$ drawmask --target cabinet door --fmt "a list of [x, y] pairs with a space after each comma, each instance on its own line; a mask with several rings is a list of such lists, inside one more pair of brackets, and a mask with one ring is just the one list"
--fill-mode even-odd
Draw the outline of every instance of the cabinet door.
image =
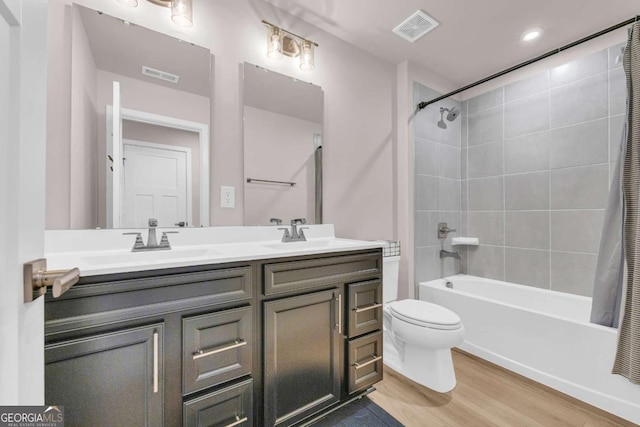
[[205, 395], [185, 402], [183, 412], [183, 423], [184, 427], [218, 427], [253, 426], [253, 419], [252, 415], [253, 409], [252, 393], [253, 381], [248, 380], [240, 383]]
[[45, 348], [45, 401], [57, 405], [63, 405], [65, 410], [65, 426], [163, 426], [163, 420], [163, 324], [157, 324], [149, 326], [131, 329], [48, 345]]
[[349, 290], [349, 297], [348, 310], [349, 316], [348, 335], [351, 338], [371, 332], [382, 329], [383, 324], [382, 303], [382, 284], [380, 280], [374, 280], [365, 282], [350, 284], [348, 288]]
[[336, 289], [283, 299], [264, 303], [264, 382], [264, 425], [291, 424], [340, 400], [340, 329], [342, 328], [340, 316], [342, 309], [338, 307], [342, 300], [340, 291]]

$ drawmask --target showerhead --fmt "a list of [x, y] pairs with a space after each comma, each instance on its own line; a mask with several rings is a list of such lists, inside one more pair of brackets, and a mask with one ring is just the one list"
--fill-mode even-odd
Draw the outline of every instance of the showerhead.
[[446, 118], [447, 118], [448, 121], [453, 121], [457, 118], [460, 113], [460, 112], [454, 105], [449, 111]]
[[455, 106], [451, 108], [452, 109], [442, 107], [440, 108], [441, 118], [437, 125], [439, 127], [442, 129], [446, 129], [447, 127], [446, 123], [444, 121], [444, 113], [447, 112], [447, 114], [446, 119], [449, 121], [453, 121], [457, 118], [460, 113], [460, 112]]

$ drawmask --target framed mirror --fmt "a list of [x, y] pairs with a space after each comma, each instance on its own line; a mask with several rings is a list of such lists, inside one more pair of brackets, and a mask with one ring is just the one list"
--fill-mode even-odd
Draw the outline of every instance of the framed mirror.
[[271, 219], [279, 219], [286, 223], [295, 218], [305, 218], [308, 223], [322, 223], [322, 142], [323, 120], [323, 90], [318, 86], [274, 72], [252, 64], [244, 63], [243, 108], [244, 156], [244, 225], [268, 225]]
[[[69, 171], [60, 171], [69, 174], [68, 194], [60, 199], [60, 203], [68, 203], [68, 209], [59, 207], [55, 198], [47, 205], [47, 228], [142, 228], [148, 226], [148, 218], [156, 218], [160, 227], [209, 226], [209, 182], [211, 67], [211, 55], [209, 50], [139, 26], [88, 8], [75, 4], [71, 8], [71, 33], [69, 42], [62, 47], [64, 52], [51, 52], [69, 59], [63, 65], [70, 73], [70, 109], [49, 108], [49, 120], [70, 124]], [[53, 153], [61, 142], [48, 135], [48, 153]], [[47, 193], [64, 191], [48, 181]]]

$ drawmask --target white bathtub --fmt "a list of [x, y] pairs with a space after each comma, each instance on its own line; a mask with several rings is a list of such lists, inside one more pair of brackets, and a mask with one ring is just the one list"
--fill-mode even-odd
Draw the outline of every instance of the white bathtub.
[[[591, 298], [584, 297], [465, 275], [459, 275], [422, 283], [419, 287], [419, 298], [451, 309], [461, 317], [466, 335], [461, 349], [640, 425], [640, 385], [634, 385], [621, 376], [610, 374], [616, 350], [617, 330], [589, 323]], [[446, 279], [453, 283], [453, 289], [445, 287]]]

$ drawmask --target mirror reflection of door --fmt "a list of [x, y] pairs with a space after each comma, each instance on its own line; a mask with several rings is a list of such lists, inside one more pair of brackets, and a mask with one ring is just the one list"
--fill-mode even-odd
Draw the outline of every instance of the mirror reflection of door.
[[157, 144], [148, 142], [125, 140], [123, 142], [123, 154], [124, 162], [122, 182], [122, 192], [124, 199], [121, 223], [124, 228], [140, 228], [148, 226], [148, 218], [157, 218], [159, 227], [170, 227], [182, 222], [186, 225], [192, 222], [191, 215], [192, 202], [191, 198], [190, 185], [192, 171], [191, 150], [186, 147]]

